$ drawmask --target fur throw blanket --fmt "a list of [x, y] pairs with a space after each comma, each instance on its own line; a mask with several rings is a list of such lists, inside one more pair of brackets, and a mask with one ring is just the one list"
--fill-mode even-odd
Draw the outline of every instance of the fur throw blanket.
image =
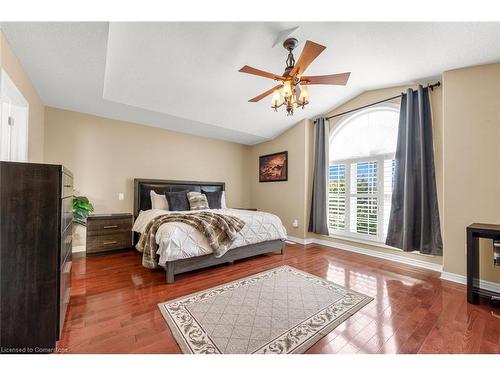
[[144, 267], [152, 269], [158, 267], [157, 252], [158, 246], [156, 242], [156, 234], [160, 226], [165, 223], [172, 222], [181, 222], [189, 225], [200, 231], [208, 240], [215, 256], [220, 257], [224, 255], [235, 238], [237, 233], [244, 227], [245, 223], [240, 219], [233, 216], [204, 211], [189, 213], [175, 213], [159, 216], [149, 222], [142, 234], [136, 247], [143, 255], [142, 263]]

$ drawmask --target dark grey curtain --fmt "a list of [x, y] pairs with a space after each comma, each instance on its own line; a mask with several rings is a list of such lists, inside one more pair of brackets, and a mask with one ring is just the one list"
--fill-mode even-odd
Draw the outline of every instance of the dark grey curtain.
[[314, 166], [312, 190], [312, 197], [310, 215], [309, 226], [308, 230], [315, 233], [328, 235], [327, 215], [328, 185], [329, 144], [329, 126], [326, 118], [317, 118], [315, 126], [315, 147]]
[[407, 251], [418, 251], [423, 254], [442, 255], [442, 245], [435, 176], [431, 112], [428, 88], [423, 88], [419, 86], [417, 90], [408, 89], [407, 93], [402, 95], [399, 124], [399, 129], [396, 153], [396, 167], [391, 210], [386, 244]]

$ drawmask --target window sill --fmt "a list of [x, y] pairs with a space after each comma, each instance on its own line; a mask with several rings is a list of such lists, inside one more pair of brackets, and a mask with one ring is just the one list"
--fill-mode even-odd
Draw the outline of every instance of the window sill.
[[[346, 241], [372, 246], [395, 251], [401, 252], [405, 253], [401, 249], [389, 246], [383, 243], [366, 239], [364, 239], [353, 237], [339, 235], [330, 233], [327, 237], [344, 241]], [[435, 257], [434, 255], [422, 254], [417, 251], [412, 251], [411, 254], [416, 254], [422, 256], [431, 257]]]

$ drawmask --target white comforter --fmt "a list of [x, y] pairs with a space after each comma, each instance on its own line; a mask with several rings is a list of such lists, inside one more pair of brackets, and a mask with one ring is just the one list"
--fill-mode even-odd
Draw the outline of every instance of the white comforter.
[[[156, 241], [158, 245], [159, 264], [163, 266], [165, 262], [179, 259], [195, 257], [212, 253], [212, 250], [206, 238], [196, 229], [184, 223], [171, 222], [161, 225], [156, 235]], [[235, 216], [243, 220], [245, 225], [231, 245], [230, 249], [261, 242], [280, 239], [285, 240], [287, 236], [286, 231], [279, 217], [270, 213], [254, 211], [231, 209], [221, 209], [219, 210], [208, 210], [215, 212]], [[162, 215], [172, 213], [172, 211], [167, 211], [155, 209], [145, 211], [141, 211], [138, 216], [134, 224], [133, 231], [142, 233], [147, 224], [156, 217]], [[192, 211], [180, 211], [187, 213]]]

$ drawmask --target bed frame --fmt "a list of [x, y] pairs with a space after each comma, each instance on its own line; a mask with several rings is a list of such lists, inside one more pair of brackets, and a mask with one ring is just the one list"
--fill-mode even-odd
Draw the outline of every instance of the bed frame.
[[[281, 240], [272, 240], [245, 246], [233, 249], [227, 252], [222, 257], [217, 258], [211, 254], [192, 258], [181, 259], [174, 261], [168, 261], [165, 265], [167, 283], [173, 283], [175, 275], [182, 273], [216, 265], [226, 263], [232, 264], [236, 260], [238, 260], [279, 250], [283, 256], [285, 248], [285, 242]], [[172, 180], [144, 179], [134, 179], [134, 218], [136, 218], [141, 210], [146, 210], [151, 209], [150, 191], [152, 190], [159, 194], [164, 194], [165, 192], [186, 191], [184, 190], [201, 192], [201, 188], [206, 191], [225, 191], [225, 182], [176, 181]], [[134, 235], [134, 243], [137, 243], [138, 236]]]

